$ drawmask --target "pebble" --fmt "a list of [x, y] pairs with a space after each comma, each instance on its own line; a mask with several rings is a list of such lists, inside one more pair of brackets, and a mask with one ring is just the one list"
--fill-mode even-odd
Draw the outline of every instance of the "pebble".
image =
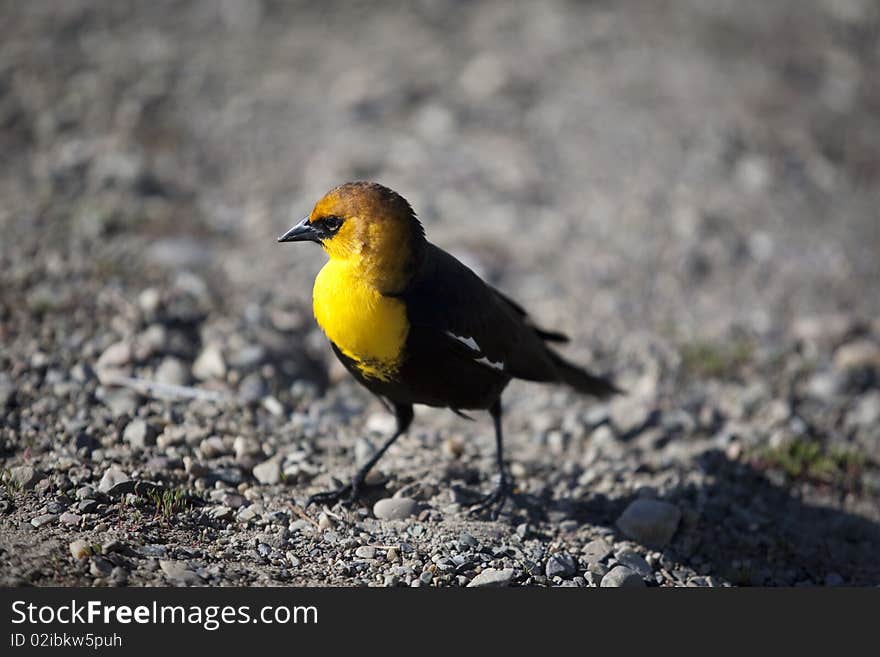
[[188, 384], [191, 378], [189, 369], [180, 359], [173, 357], [165, 357], [157, 369], [154, 376], [155, 380], [159, 383], [170, 385], [184, 386]]
[[383, 520], [399, 520], [407, 518], [415, 514], [418, 507], [418, 503], [412, 499], [404, 497], [398, 498], [387, 498], [379, 500], [374, 504], [373, 513], [376, 518]]
[[502, 569], [486, 568], [468, 583], [466, 587], [495, 587], [506, 586], [515, 578], [515, 571], [511, 568]]
[[667, 502], [649, 499], [639, 499], [632, 501], [616, 522], [617, 527], [628, 537], [644, 545], [654, 547], [663, 547], [670, 541], [677, 528], [681, 518], [681, 512], [676, 506]]
[[78, 512], [84, 514], [88, 514], [93, 513], [97, 510], [98, 506], [98, 502], [93, 499], [84, 499], [79, 501], [76, 507]]
[[139, 399], [137, 395], [129, 390], [121, 389], [107, 391], [104, 395], [101, 400], [110, 410], [112, 415], [117, 418], [127, 416], [133, 416], [137, 410], [139, 403]]
[[653, 411], [653, 406], [643, 399], [635, 397], [622, 396], [614, 399], [609, 408], [611, 422], [619, 435], [626, 435], [636, 432], [647, 424]]
[[852, 409], [847, 416], [848, 422], [853, 425], [868, 428], [876, 426], [880, 423], [880, 391], [875, 390], [865, 394], [857, 401]]
[[393, 415], [386, 413], [372, 413], [367, 419], [365, 423], [365, 430], [369, 433], [378, 434], [384, 436], [390, 435], [396, 429], [396, 421]]
[[237, 461], [241, 461], [250, 456], [255, 455], [260, 453], [261, 449], [259, 442], [253, 439], [237, 436], [233, 442], [233, 450]]
[[232, 518], [233, 513], [232, 509], [226, 506], [217, 506], [212, 508], [208, 511], [208, 515], [214, 520], [224, 521]]
[[187, 568], [186, 564], [180, 561], [160, 559], [159, 564], [160, 568], [169, 580], [176, 584], [187, 585], [192, 585], [201, 583], [201, 578], [192, 570]]
[[108, 346], [98, 359], [97, 364], [98, 368], [117, 368], [126, 365], [131, 361], [132, 353], [130, 343], [123, 341], [119, 341]]
[[230, 359], [230, 363], [235, 369], [248, 371], [255, 368], [262, 364], [266, 356], [266, 350], [262, 345], [256, 344], [253, 344], [244, 346], [233, 354]]
[[199, 450], [203, 457], [207, 459], [212, 459], [226, 454], [228, 451], [222, 439], [218, 436], [211, 436], [200, 442]]
[[612, 548], [607, 542], [602, 539], [596, 539], [584, 546], [583, 551], [584, 559], [588, 564], [601, 562], [603, 560], [612, 552]]
[[631, 550], [626, 550], [617, 554], [616, 557], [619, 563], [628, 567], [643, 577], [648, 577], [652, 574], [653, 570], [646, 560], [639, 554]]
[[259, 483], [266, 485], [273, 485], [279, 483], [281, 476], [281, 468], [278, 460], [273, 459], [264, 462], [255, 466], [252, 471], [253, 475]]
[[161, 293], [155, 288], [145, 288], [138, 296], [138, 305], [141, 310], [148, 319], [152, 319], [156, 314], [159, 308], [161, 301]]
[[90, 555], [92, 551], [91, 546], [84, 540], [79, 539], [72, 541], [69, 545], [69, 550], [72, 556], [77, 559], [81, 559]]
[[100, 556], [95, 556], [90, 559], [89, 569], [90, 573], [93, 577], [105, 577], [109, 576], [113, 569], [113, 564], [105, 558]]
[[132, 448], [141, 450], [150, 445], [154, 445], [156, 441], [155, 438], [156, 433], [145, 420], [139, 418], [133, 420], [127, 424], [123, 433], [123, 440], [131, 445]]
[[239, 385], [238, 393], [242, 402], [248, 404], [258, 403], [267, 393], [266, 385], [259, 373], [254, 372], [245, 377]]
[[74, 526], [80, 524], [82, 516], [76, 513], [70, 512], [65, 512], [60, 515], [59, 520], [60, 523], [69, 526]]
[[362, 559], [367, 559], [367, 560], [375, 558], [376, 553], [376, 549], [371, 546], [359, 546], [355, 551], [355, 556]]
[[270, 413], [276, 417], [280, 417], [284, 415], [284, 407], [278, 399], [271, 395], [264, 397], [262, 403], [263, 407]]
[[37, 469], [28, 465], [23, 465], [10, 468], [8, 474], [8, 480], [12, 483], [14, 487], [23, 490], [30, 490], [40, 480], [41, 476]]
[[32, 518], [30, 522], [32, 526], [36, 528], [40, 528], [48, 524], [52, 524], [58, 521], [59, 517], [57, 514], [48, 513]]
[[638, 587], [640, 588], [645, 586], [643, 579], [639, 574], [626, 566], [618, 565], [609, 571], [601, 580], [600, 587]]
[[552, 555], [547, 561], [545, 568], [545, 573], [548, 578], [556, 577], [569, 578], [576, 574], [577, 570], [577, 560], [570, 554], [560, 552]]
[[16, 388], [6, 376], [0, 375], [0, 409], [6, 408], [15, 397]]
[[840, 370], [848, 370], [865, 367], [880, 370], [880, 345], [870, 339], [864, 338], [844, 344], [839, 347], [834, 355], [834, 364]]
[[227, 368], [220, 347], [213, 344], [207, 344], [203, 349], [196, 359], [193, 364], [192, 373], [195, 378], [201, 380], [218, 379], [222, 379], [226, 376]]
[[120, 485], [131, 481], [128, 475], [116, 466], [112, 465], [106, 470], [99, 483], [98, 487], [98, 491], [106, 494]]

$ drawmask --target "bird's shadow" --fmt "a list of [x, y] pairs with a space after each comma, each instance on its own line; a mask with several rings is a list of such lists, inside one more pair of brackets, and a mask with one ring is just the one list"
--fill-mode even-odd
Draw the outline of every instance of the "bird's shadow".
[[[719, 450], [710, 450], [699, 457], [698, 465], [706, 475], [706, 483], [700, 485], [688, 484], [667, 492], [663, 498], [677, 505], [684, 514], [673, 539], [661, 551], [670, 562], [687, 565], [702, 575], [716, 575], [738, 585], [818, 585], [836, 583], [859, 586], [880, 585], [880, 523], [842, 509], [842, 500], [832, 501], [827, 505], [806, 501], [792, 489], [772, 483], [762, 471], [746, 463], [729, 459]], [[572, 518], [578, 523], [612, 527], [621, 541], [626, 538], [615, 526], [615, 521], [636, 496], [609, 497], [597, 493], [581, 499], [563, 498], [547, 499], [521, 495], [516, 506], [534, 519]]]

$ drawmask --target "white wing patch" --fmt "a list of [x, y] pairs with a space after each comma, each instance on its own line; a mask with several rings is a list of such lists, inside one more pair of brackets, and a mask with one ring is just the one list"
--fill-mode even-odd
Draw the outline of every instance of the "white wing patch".
[[475, 362], [485, 365], [496, 370], [503, 371], [505, 364], [501, 361], [493, 361], [484, 355], [477, 342], [471, 336], [460, 336], [455, 334], [450, 331], [445, 331], [446, 335], [455, 339], [467, 347], [473, 352], [475, 357], [479, 355], [479, 358], [475, 358]]
[[477, 352], [482, 352], [475, 340], [471, 337], [459, 336], [449, 331], [446, 331], [446, 335], [455, 339], [460, 342], [466, 346], [471, 350]]
[[503, 362], [499, 361], [490, 361], [487, 357], [483, 356], [483, 357], [476, 360], [477, 363], [484, 364], [496, 370], [503, 371], [504, 366]]

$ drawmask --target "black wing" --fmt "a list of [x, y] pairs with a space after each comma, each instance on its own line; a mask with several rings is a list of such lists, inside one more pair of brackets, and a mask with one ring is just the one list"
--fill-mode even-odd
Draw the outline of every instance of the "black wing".
[[558, 340], [563, 336], [538, 330], [528, 322], [526, 313], [520, 306], [489, 286], [457, 259], [436, 246], [429, 243], [423, 269], [403, 295], [413, 340], [434, 345], [438, 355], [467, 362], [470, 370], [491, 369], [508, 378], [520, 378], [539, 381], [553, 381], [559, 378], [554, 362], [543, 341], [542, 333]]

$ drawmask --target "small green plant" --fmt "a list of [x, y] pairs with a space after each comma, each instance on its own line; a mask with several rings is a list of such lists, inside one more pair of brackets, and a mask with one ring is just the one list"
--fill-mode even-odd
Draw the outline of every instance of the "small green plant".
[[21, 492], [22, 488], [21, 483], [13, 478], [11, 468], [3, 468], [1, 480], [8, 496], [12, 497], [15, 494]]
[[784, 472], [791, 479], [805, 479], [828, 484], [844, 485], [850, 487], [858, 483], [862, 471], [869, 461], [864, 455], [850, 449], [838, 446], [825, 447], [820, 441], [812, 439], [798, 439], [774, 448], [763, 448], [757, 455], [758, 464]]
[[188, 502], [182, 489], [166, 490], [152, 489], [146, 493], [146, 497], [155, 507], [155, 516], [160, 516], [169, 521], [174, 515], [186, 509]]
[[681, 371], [686, 378], [731, 378], [752, 361], [754, 349], [753, 343], [744, 339], [733, 339], [723, 342], [696, 341], [682, 346], [680, 351], [681, 355]]

